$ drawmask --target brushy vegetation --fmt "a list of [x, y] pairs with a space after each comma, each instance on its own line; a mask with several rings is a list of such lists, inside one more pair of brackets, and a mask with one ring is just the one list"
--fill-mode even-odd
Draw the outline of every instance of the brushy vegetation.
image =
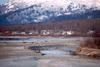
[[100, 32], [99, 31], [95, 31], [92, 35], [92, 39], [90, 39], [86, 40], [84, 44], [81, 45], [81, 47], [87, 47], [91, 48], [100, 49]]
[[86, 42], [81, 44], [81, 47], [86, 47], [91, 48], [100, 49], [100, 38], [92, 38], [94, 39], [90, 39], [86, 40]]

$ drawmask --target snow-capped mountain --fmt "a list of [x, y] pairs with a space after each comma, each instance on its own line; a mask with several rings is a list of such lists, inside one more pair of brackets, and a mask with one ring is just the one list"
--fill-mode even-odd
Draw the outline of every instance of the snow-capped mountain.
[[[27, 23], [31, 23], [35, 22], [36, 23], [41, 22], [45, 22], [55, 20], [60, 20], [62, 18], [63, 21], [63, 17], [65, 19], [71, 18], [69, 19], [73, 18], [71, 19], [75, 18], [74, 19], [77, 17], [79, 17], [79, 18], [83, 16], [88, 19], [94, 17], [94, 14], [92, 16], [92, 12], [95, 13], [95, 11], [96, 11], [100, 12], [99, 10], [100, 8], [100, 0], [87, 0], [89, 1], [85, 0], [9, 0], [8, 2], [3, 5], [0, 6], [1, 7], [0, 10], [0, 19], [1, 23], [0, 24], [8, 23], [13, 24]], [[83, 15], [87, 15], [85, 16]]]

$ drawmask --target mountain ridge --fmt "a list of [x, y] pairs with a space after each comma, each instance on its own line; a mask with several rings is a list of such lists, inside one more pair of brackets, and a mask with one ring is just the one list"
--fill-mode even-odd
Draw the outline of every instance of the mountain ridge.
[[[93, 7], [89, 8], [85, 5], [83, 4], [78, 4], [71, 2], [67, 3], [67, 6], [62, 7], [58, 7], [58, 5], [51, 4], [49, 8], [46, 7], [45, 9], [43, 4], [28, 4], [31, 5], [27, 7], [23, 5], [25, 5], [25, 3], [21, 2], [21, 1], [17, 3], [14, 3], [17, 1], [13, 2], [15, 1], [12, 2], [8, 2], [5, 6], [3, 5], [5, 7], [0, 6], [2, 7], [0, 9], [3, 9], [1, 10], [0, 11], [0, 25], [4, 25], [17, 24], [23, 24], [32, 23], [49, 22], [56, 21], [54, 22], [59, 21], [66, 20], [81, 19], [87, 19], [100, 18], [100, 10], [97, 9], [97, 7]], [[54, 10], [54, 7], [55, 9], [57, 5], [57, 9]], [[67, 0], [62, 0], [65, 1]], [[45, 2], [44, 4], [46, 4]], [[59, 1], [60, 3], [60, 0]]]

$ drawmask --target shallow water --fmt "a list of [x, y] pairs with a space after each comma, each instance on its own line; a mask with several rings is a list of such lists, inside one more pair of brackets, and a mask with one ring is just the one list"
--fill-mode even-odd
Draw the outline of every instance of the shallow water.
[[[52, 46], [42, 46], [43, 50], [42, 49], [42, 53], [46, 53], [46, 54], [42, 56], [43, 55], [39, 56], [39, 55], [34, 56], [33, 54], [30, 56], [24, 55], [26, 56], [22, 55], [20, 57], [16, 55], [13, 59], [13, 57], [8, 58], [0, 59], [0, 67], [100, 67], [100, 59], [93, 59], [85, 58], [73, 55], [68, 54], [67, 52], [71, 51], [75, 51], [77, 47], [76, 46], [76, 45], [80, 45], [75, 42], [79, 42], [78, 43], [81, 41], [79, 40], [83, 40], [84, 42], [83, 38], [79, 38], [81, 37], [77, 38], [30, 38], [26, 40], [4, 40], [4, 42], [8, 42], [8, 46], [9, 45], [14, 42], [24, 42], [22, 41], [29, 42], [46, 42], [46, 41], [50, 43], [50, 42], [54, 43], [69, 44], [67, 45], [73, 44], [77, 44], [71, 47], [59, 46], [56, 45]], [[9, 49], [12, 51], [16, 54], [15, 52], [18, 50], [19, 52], [18, 51], [18, 55], [19, 53], [22, 54], [20, 51], [24, 50], [26, 52], [28, 51], [23, 49], [25, 48], [23, 47], [16, 47], [15, 45], [15, 50], [13, 45], [13, 49]], [[5, 49], [9, 50], [7, 49], [6, 47]], [[0, 42], [2, 42], [1, 40]], [[47, 49], [49, 50], [46, 50]]]
[[100, 60], [95, 60], [97, 59], [93, 60], [95, 59], [86, 59], [73, 56], [58, 56], [60, 57], [56, 56], [55, 57], [53, 56], [45, 56], [43, 57], [38, 59], [34, 59], [34, 57], [26, 57], [22, 58], [24, 57], [18, 58], [12, 58], [0, 60], [0, 67], [100, 67]]

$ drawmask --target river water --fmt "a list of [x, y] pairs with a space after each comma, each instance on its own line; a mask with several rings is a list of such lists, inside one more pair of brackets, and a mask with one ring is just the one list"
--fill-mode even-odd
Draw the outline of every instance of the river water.
[[[3, 42], [7, 42], [9, 46], [9, 41], [11, 45], [12, 42], [41, 42], [39, 43], [43, 42], [56, 43], [66, 44], [69, 45], [74, 44], [74, 46], [68, 47], [66, 48], [65, 46], [61, 47], [63, 46], [56, 46], [58, 47], [54, 46], [55, 47], [51, 46], [52, 47], [48, 46], [44, 48], [48, 48], [50, 49], [46, 50], [43, 48], [44, 50], [39, 51], [44, 54], [46, 55], [44, 55], [38, 56], [40, 55], [34, 56], [35, 55], [28, 56], [30, 55], [26, 56], [14, 57], [2, 59], [0, 59], [0, 67], [100, 67], [100, 59], [95, 59], [83, 57], [78, 56], [74, 55], [71, 55], [67, 52], [72, 51], [74, 51], [76, 47], [76, 46], [80, 44], [80, 41], [84, 41], [84, 38], [79, 37], [75, 38], [76, 37], [72, 38], [54, 38], [51, 37], [47, 38], [28, 38], [17, 40], [0, 40], [0, 45]], [[24, 49], [23, 50], [25, 49], [21, 47], [23, 46], [19, 47], [17, 47], [15, 51], [14, 46], [12, 50], [14, 50], [16, 53], [16, 50], [20, 50]], [[5, 49], [9, 50], [6, 48], [5, 48]], [[26, 49], [25, 51], [27, 51]]]

